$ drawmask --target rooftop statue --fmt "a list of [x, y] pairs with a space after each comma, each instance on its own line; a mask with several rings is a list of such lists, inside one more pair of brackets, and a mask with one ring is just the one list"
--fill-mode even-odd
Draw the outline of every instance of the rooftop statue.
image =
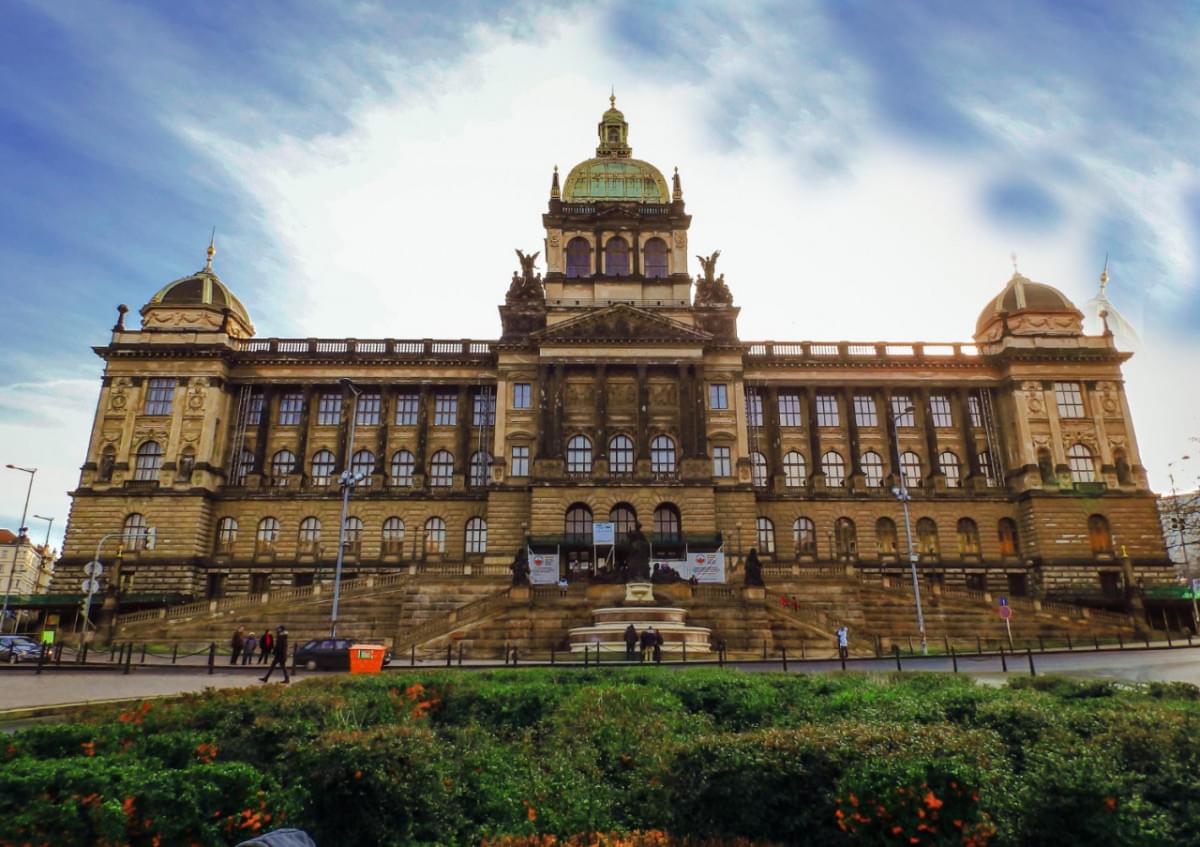
[[535, 276], [535, 263], [541, 251], [528, 255], [519, 249], [515, 250], [521, 266], [521, 272], [514, 272], [506, 298], [506, 302], [510, 304], [517, 302], [539, 302], [544, 300], [544, 293], [540, 274]]
[[707, 257], [699, 255], [696, 257], [704, 270], [704, 276], [697, 276], [695, 300], [695, 305], [732, 305], [733, 300], [732, 295], [724, 280], [724, 274], [716, 277], [716, 264], [721, 251], [717, 250]]

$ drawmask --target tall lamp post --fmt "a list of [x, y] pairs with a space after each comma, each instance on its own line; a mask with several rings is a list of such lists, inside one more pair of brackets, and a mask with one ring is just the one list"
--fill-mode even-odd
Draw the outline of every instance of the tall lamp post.
[[330, 637], [335, 638], [339, 610], [340, 590], [345, 547], [345, 531], [350, 494], [355, 484], [365, 478], [367, 474], [353, 474], [352, 468], [357, 409], [357, 402], [360, 392], [349, 378], [342, 378], [340, 382], [343, 388], [348, 389], [353, 396], [346, 454], [346, 465], [340, 477], [340, 484], [342, 488], [342, 503], [338, 545], [334, 579], [334, 590], [331, 615]]
[[4, 622], [7, 618], [11, 592], [17, 563], [16, 558], [19, 552], [22, 538], [27, 536], [26, 520], [33, 481], [37, 472], [37, 468], [24, 468], [10, 463], [5, 467], [29, 474], [29, 480], [20, 525], [18, 529], [18, 537], [14, 551], [14, 555], [5, 591], [2, 610], [0, 610], [0, 632], [3, 631]]
[[892, 488], [892, 494], [902, 503], [907, 549], [914, 594], [916, 614], [922, 655], [927, 655], [928, 647], [917, 568], [918, 555], [914, 551], [908, 502], [911, 498], [907, 488], [901, 461], [901, 453], [898, 432], [898, 422], [901, 417], [914, 412], [914, 408], [910, 406], [900, 411], [890, 410], [897, 462], [896, 473], [898, 485]]
[[1183, 455], [1177, 460], [1167, 463], [1168, 474], [1171, 485], [1172, 501], [1175, 514], [1175, 522], [1180, 535], [1180, 544], [1183, 557], [1183, 566], [1189, 580], [1189, 589], [1191, 594], [1193, 618], [1192, 622], [1194, 631], [1200, 629], [1200, 614], [1198, 614], [1195, 586], [1195, 580], [1196, 574], [1188, 555], [1187, 540], [1188, 527], [1186, 519], [1181, 513], [1180, 505], [1173, 473], [1173, 467], [1181, 461], [1186, 461], [1190, 459], [1190, 455]]

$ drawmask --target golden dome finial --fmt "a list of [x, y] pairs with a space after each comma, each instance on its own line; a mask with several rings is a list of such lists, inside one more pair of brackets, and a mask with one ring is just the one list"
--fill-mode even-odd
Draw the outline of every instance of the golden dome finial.
[[207, 258], [205, 267], [205, 271], [212, 272], [212, 262], [216, 251], [215, 244], [215, 228], [214, 226], [210, 239], [210, 243], [207, 249]]
[[610, 107], [615, 109], [615, 85], [610, 87]]
[[1102, 272], [1100, 276], [1100, 287], [1101, 295], [1103, 295], [1109, 280], [1109, 277], [1107, 272], [1107, 268], [1109, 260], [1109, 255], [1106, 251], [1106, 256]]

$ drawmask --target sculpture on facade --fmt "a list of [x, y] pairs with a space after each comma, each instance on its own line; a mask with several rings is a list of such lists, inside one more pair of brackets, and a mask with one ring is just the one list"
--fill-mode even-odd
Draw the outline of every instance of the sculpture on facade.
[[641, 529], [641, 523], [636, 523], [633, 529], [628, 533], [627, 548], [627, 581], [634, 582], [644, 582], [650, 580], [650, 545], [649, 541]]
[[696, 256], [704, 271], [703, 276], [697, 276], [696, 282], [695, 305], [732, 305], [732, 295], [724, 280], [724, 274], [716, 277], [716, 264], [721, 251], [717, 250], [707, 257], [699, 255]]
[[755, 548], [751, 548], [747, 556], [745, 563], [744, 584], [751, 587], [763, 587], [764, 585], [762, 566]]
[[511, 586], [524, 586], [530, 584], [530, 569], [528, 563], [526, 548], [523, 545], [516, 554], [513, 561], [510, 565], [510, 570], [512, 574]]
[[521, 272], [514, 272], [506, 298], [508, 304], [520, 302], [536, 302], [545, 300], [541, 274], [535, 274], [535, 263], [541, 251], [528, 255], [519, 249], [515, 249], [521, 268]]

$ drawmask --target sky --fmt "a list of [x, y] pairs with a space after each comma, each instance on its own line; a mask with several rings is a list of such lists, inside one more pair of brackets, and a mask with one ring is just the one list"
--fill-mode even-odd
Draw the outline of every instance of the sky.
[[[107, 342], [118, 302], [137, 310], [164, 284], [201, 268], [211, 230], [217, 233], [216, 271], [247, 306], [260, 336], [497, 338], [499, 305], [517, 262], [512, 249], [539, 250], [551, 171], [590, 157], [611, 89], [628, 121], [634, 155], [682, 176], [694, 254], [719, 250], [746, 340], [969, 341], [979, 312], [1014, 270], [1057, 287], [1082, 307], [1094, 295], [1107, 254], [1110, 299], [1141, 337], [1125, 372], [1140, 447], [1155, 490], [1195, 487], [1200, 465], [1200, 49], [1200, 4], [1192, 2], [737, 2], [341, 2], [7, 0], [0, 7], [0, 283], [9, 316], [0, 340], [0, 462], [38, 468], [29, 513], [55, 517], [52, 539], [60, 538], [94, 415], [103, 363], [90, 348]], [[0, 526], [17, 527], [29, 476], [0, 467]], [[37, 540], [47, 523], [28, 521]]]

